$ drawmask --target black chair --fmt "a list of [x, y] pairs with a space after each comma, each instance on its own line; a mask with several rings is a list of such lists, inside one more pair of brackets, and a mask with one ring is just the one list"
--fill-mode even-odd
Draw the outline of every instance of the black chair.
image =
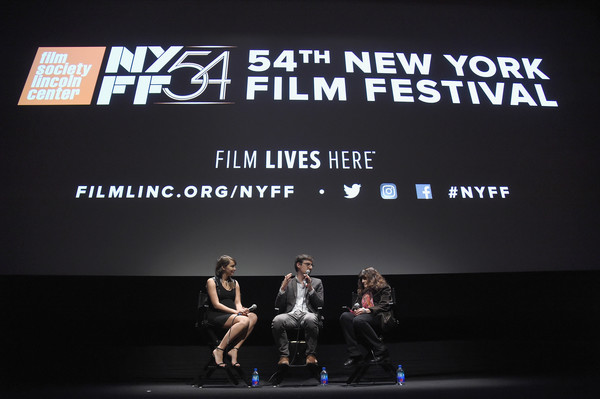
[[[368, 358], [363, 361], [354, 368], [346, 382], [346, 384], [359, 383], [361, 379], [370, 368], [374, 366], [380, 367], [385, 373], [387, 375], [393, 376], [394, 382], [396, 377], [396, 369], [389, 358], [385, 358], [380, 361], [373, 361], [376, 357], [371, 348], [371, 359]], [[399, 325], [397, 313], [398, 313], [397, 308], [395, 289], [391, 287], [391, 311], [393, 316], [392, 325], [385, 334], [382, 330], [377, 331], [379, 340], [380, 339], [383, 343], [384, 335], [396, 329]], [[357, 303], [357, 296], [355, 292], [353, 295], [353, 303]]]
[[199, 291], [196, 322], [195, 326], [199, 331], [201, 335], [204, 339], [210, 351], [208, 356], [208, 360], [205, 364], [201, 372], [196, 378], [193, 385], [197, 387], [202, 387], [212, 377], [215, 372], [224, 372], [228, 382], [234, 385], [238, 385], [241, 380], [248, 384], [243, 372], [240, 367], [233, 367], [229, 365], [222, 367], [217, 366], [212, 355], [212, 353], [221, 341], [219, 337], [224, 331], [220, 328], [212, 326], [207, 319], [207, 312], [209, 308], [208, 302], [209, 300], [207, 293]]
[[[305, 364], [306, 359], [305, 355], [306, 349], [306, 340], [303, 328], [299, 326], [294, 328], [287, 328], [286, 331], [288, 338], [290, 354], [290, 365], [278, 364], [276, 372], [267, 380], [274, 386], [279, 385], [286, 377], [290, 375], [293, 369], [307, 369], [309, 377], [314, 378], [319, 381], [320, 377], [319, 370], [320, 372], [319, 366], [315, 364]], [[319, 329], [322, 329], [323, 325], [322, 307], [317, 307], [317, 315], [319, 322]], [[280, 308], [275, 308], [275, 314], [280, 314]]]

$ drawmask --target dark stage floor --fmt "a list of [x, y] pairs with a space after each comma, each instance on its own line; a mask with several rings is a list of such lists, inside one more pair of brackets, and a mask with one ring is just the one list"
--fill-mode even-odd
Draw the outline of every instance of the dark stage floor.
[[301, 381], [285, 386], [276, 387], [265, 385], [254, 388], [220, 385], [198, 388], [182, 383], [157, 383], [86, 385], [55, 387], [22, 388], [16, 391], [4, 392], [2, 397], [8, 399], [21, 399], [108, 398], [186, 398], [196, 397], [219, 398], [247, 397], [290, 398], [310, 397], [315, 398], [366, 398], [370, 397], [383, 398], [467, 398], [488, 399], [541, 398], [550, 399], [597, 398], [600, 394], [597, 378], [587, 375], [556, 378], [545, 376], [515, 376], [511, 377], [489, 376], [463, 376], [417, 377], [408, 381], [402, 386], [397, 386], [390, 383], [363, 383], [359, 385], [346, 385], [340, 382], [334, 382], [326, 386], [300, 386]]
[[206, 361], [208, 353], [207, 347], [155, 347], [135, 348], [129, 347], [87, 349], [73, 348], [59, 356], [59, 352], [53, 352], [53, 356], [21, 355], [0, 376], [0, 399], [124, 398], [233, 397], [254, 397], [285, 398], [307, 397], [382, 398], [393, 397], [418, 398], [537, 399], [600, 398], [600, 369], [597, 359], [597, 342], [563, 342], [559, 344], [538, 341], [516, 342], [496, 342], [454, 341], [449, 342], [409, 342], [389, 345], [392, 362], [403, 364], [407, 377], [406, 385], [399, 387], [394, 384], [395, 376], [374, 365], [364, 376], [360, 385], [345, 385], [351, 371], [341, 367], [344, 351], [344, 345], [322, 345], [319, 351], [320, 364], [328, 367], [330, 384], [325, 387], [318, 386], [305, 367], [292, 368], [280, 386], [274, 387], [268, 383], [269, 377], [275, 372], [277, 355], [272, 347], [252, 346], [245, 347], [239, 358], [247, 374], [256, 366], [261, 371], [261, 387], [249, 389], [245, 384], [236, 386], [229, 385], [223, 372], [219, 371], [201, 388], [192, 387], [192, 383]]

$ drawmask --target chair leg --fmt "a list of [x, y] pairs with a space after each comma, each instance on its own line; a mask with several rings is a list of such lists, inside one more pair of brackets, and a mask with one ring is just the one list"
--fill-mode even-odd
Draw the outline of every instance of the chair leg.
[[214, 373], [215, 372], [219, 370], [222, 370], [226, 375], [228, 381], [233, 385], [237, 385], [239, 384], [239, 380], [238, 379], [233, 373], [230, 366], [221, 367], [214, 365], [216, 366], [209, 366], [209, 369], [207, 373], [206, 372], [205, 380], [209, 380]]
[[349, 377], [346, 382], [346, 384], [358, 383], [359, 382], [361, 378], [371, 365], [371, 364], [367, 362], [363, 362], [355, 367], [353, 371]]
[[358, 384], [363, 376], [371, 366], [379, 365], [385, 372], [390, 374], [395, 377], [395, 371], [394, 367], [388, 359], [380, 363], [373, 363], [365, 362], [358, 365], [353, 371], [348, 379], [347, 378], [346, 384], [350, 384], [354, 383]]
[[284, 364], [279, 364], [275, 373], [270, 377], [268, 381], [271, 385], [276, 386], [280, 385], [286, 377], [287, 377], [291, 374], [297, 374], [295, 373], [291, 373], [292, 369], [296, 371], [305, 370], [307, 371], [308, 375], [311, 379], [315, 379], [317, 382], [320, 381], [320, 369], [318, 365], [312, 364], [305, 365], [301, 366], [292, 366]]
[[209, 379], [213, 372], [213, 371], [209, 369], [212, 359], [213, 358], [209, 358], [209, 359], [204, 365], [202, 368], [201, 372], [197, 375], [192, 384], [193, 386], [198, 387], [202, 387], [204, 382], [204, 381]]
[[320, 370], [321, 370], [317, 364], [309, 364], [306, 366], [308, 369], [309, 375], [313, 378], [320, 382]]
[[250, 380], [246, 378], [245, 374], [242, 369], [241, 367], [231, 367], [234, 371], [234, 377], [236, 374], [238, 378], [248, 386], [252, 385]]
[[[193, 384], [194, 386], [198, 387], [202, 387], [212, 376], [216, 371], [221, 370], [225, 372], [228, 382], [234, 385], [238, 385], [239, 381], [232, 371], [230, 366], [220, 367], [214, 362], [214, 358], [210, 357], [209, 359], [203, 368], [202, 372], [197, 376]], [[243, 372], [240, 370], [236, 370], [241, 379], [243, 380]]]
[[290, 366], [286, 364], [279, 364], [275, 373], [269, 378], [268, 382], [275, 386], [280, 385], [283, 380], [287, 374], [290, 368]]
[[384, 361], [380, 366], [387, 372], [395, 376], [396, 376], [396, 370], [390, 361]]

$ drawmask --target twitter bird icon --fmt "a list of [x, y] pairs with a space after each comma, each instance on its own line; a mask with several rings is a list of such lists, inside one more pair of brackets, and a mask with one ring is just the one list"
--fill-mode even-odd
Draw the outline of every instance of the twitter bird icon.
[[353, 184], [351, 187], [344, 185], [344, 189], [345, 193], [346, 193], [345, 198], [350, 199], [357, 197], [359, 195], [361, 187], [361, 184]]

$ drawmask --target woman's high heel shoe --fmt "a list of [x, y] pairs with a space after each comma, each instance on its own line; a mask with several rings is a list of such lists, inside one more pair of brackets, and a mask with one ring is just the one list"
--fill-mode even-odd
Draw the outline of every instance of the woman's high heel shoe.
[[216, 347], [214, 351], [213, 349], [212, 355], [213, 359], [214, 359], [215, 363], [218, 367], [224, 368], [226, 365], [226, 363], [222, 362], [218, 363], [216, 358], [215, 351], [220, 350], [218, 351], [224, 352], [224, 350], [218, 347]]
[[[235, 364], [232, 360], [232, 366], [237, 368], [241, 367], [240, 363], [236, 361]], [[240, 349], [238, 348], [234, 347], [230, 349], [228, 353], [228, 354], [231, 358], [231, 355], [229, 353], [230, 352], [233, 350], [237, 351]]]

